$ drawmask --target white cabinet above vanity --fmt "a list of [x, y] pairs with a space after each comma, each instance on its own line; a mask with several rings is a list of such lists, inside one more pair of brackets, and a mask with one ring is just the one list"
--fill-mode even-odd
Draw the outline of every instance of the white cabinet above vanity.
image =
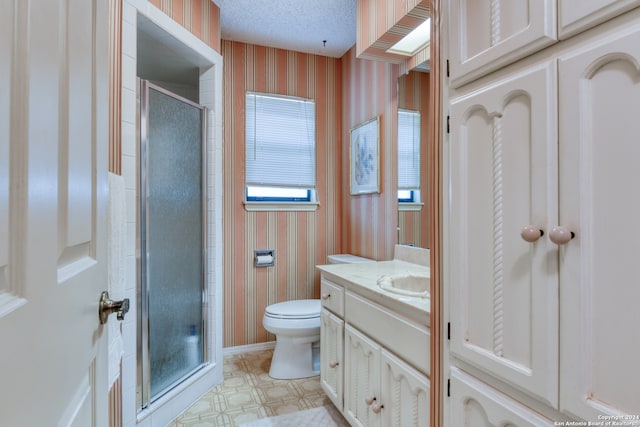
[[[352, 426], [429, 426], [429, 342], [430, 338], [429, 325], [430, 301], [427, 295], [413, 296], [388, 288], [388, 280], [403, 288], [408, 287], [418, 295], [414, 288], [426, 277], [428, 290], [428, 251], [414, 248], [422, 254], [427, 261], [421, 265], [397, 259], [363, 264], [344, 264], [317, 266], [321, 273], [321, 296], [323, 307], [321, 317], [321, 384], [323, 389]], [[381, 277], [386, 277], [387, 287], [378, 284]]]

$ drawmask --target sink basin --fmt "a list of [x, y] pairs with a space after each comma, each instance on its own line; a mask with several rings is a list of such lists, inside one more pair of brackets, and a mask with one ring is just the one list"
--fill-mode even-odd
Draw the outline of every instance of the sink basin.
[[429, 293], [430, 279], [428, 275], [421, 275], [409, 273], [389, 276], [385, 275], [381, 276], [377, 281], [378, 286], [383, 290], [401, 295], [414, 297], [429, 298]]

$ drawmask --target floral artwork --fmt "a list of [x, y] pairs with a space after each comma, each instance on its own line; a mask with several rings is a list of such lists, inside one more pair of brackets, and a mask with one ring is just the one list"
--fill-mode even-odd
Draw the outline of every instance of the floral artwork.
[[350, 149], [351, 165], [351, 194], [357, 195], [358, 194], [375, 193], [379, 192], [379, 118], [377, 117], [355, 127], [351, 130], [351, 145]]

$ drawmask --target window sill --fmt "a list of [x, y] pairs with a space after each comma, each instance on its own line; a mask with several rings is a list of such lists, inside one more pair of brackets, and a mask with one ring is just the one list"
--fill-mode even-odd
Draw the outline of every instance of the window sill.
[[398, 210], [401, 211], [421, 211], [423, 206], [424, 206], [424, 203], [399, 202], [398, 205]]
[[265, 202], [243, 201], [245, 211], [316, 211], [319, 205], [319, 202]]

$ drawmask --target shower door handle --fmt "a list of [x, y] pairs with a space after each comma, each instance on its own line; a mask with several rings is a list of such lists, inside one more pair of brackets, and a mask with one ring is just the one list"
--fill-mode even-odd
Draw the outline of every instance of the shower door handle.
[[98, 309], [99, 313], [100, 324], [106, 324], [108, 317], [111, 313], [117, 313], [117, 320], [124, 320], [125, 315], [129, 310], [129, 300], [130, 299], [126, 298], [120, 301], [114, 301], [110, 299], [107, 291], [103, 291], [100, 298], [99, 303], [99, 307]]

